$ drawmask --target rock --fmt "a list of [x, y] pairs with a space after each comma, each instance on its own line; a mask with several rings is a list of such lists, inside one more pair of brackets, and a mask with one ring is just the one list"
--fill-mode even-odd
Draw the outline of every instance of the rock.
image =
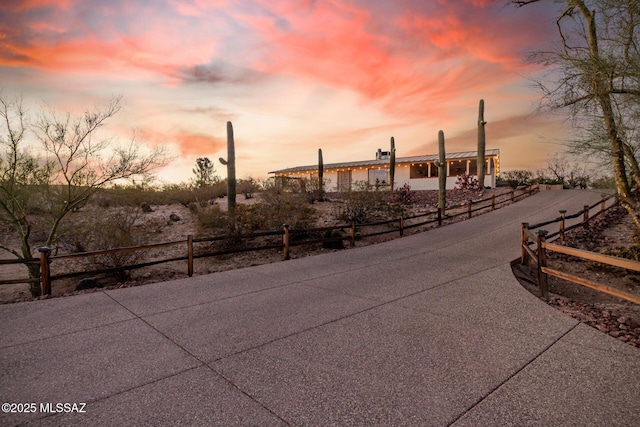
[[169, 217], [170, 220], [174, 222], [177, 222], [181, 220], [181, 217], [178, 215], [174, 213], [171, 213]]
[[[330, 241], [323, 241], [322, 246], [323, 248], [334, 249], [344, 249], [344, 245], [343, 240], [335, 240]], [[345, 237], [347, 235], [339, 229], [333, 229], [333, 230], [325, 232], [323, 237], [328, 240], [329, 239], [337, 239]]]
[[619, 322], [617, 323], [624, 324], [627, 322], [627, 318], [625, 317], [620, 317], [616, 320]]
[[142, 202], [140, 206], [141, 210], [145, 213], [149, 213], [153, 212], [153, 210], [150, 205], [146, 202]]
[[601, 324], [597, 324], [599, 325], [596, 325], [596, 329], [600, 330], [602, 332], [607, 333], [611, 330], [606, 326]]
[[80, 280], [77, 284], [75, 289], [78, 290], [83, 290], [97, 288], [101, 288], [102, 286], [103, 285], [99, 284], [97, 279], [93, 277], [88, 277], [90, 278], [84, 278]]

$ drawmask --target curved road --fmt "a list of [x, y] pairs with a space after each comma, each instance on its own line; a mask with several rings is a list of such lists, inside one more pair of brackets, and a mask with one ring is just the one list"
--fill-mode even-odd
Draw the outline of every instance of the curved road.
[[36, 414], [0, 413], [0, 425], [180, 425], [441, 426], [640, 426], [640, 352], [551, 308], [524, 290], [512, 276], [509, 262], [519, 256], [520, 225], [524, 220], [532, 223], [556, 217], [560, 208], [572, 213], [600, 199], [600, 194], [586, 191], [547, 191], [481, 217], [377, 245], [188, 279], [56, 299], [0, 306], [0, 402], [35, 403]]

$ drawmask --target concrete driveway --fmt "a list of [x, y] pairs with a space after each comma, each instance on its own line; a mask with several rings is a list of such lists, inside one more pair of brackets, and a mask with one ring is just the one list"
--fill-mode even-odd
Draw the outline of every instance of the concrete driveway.
[[546, 191], [500, 210], [450, 226], [380, 244], [301, 259], [144, 286], [48, 300], [0, 306], [0, 400], [6, 409], [30, 413], [0, 413], [0, 425], [108, 425], [155, 426], [167, 425], [338, 426], [640, 426], [640, 352], [547, 306], [522, 288], [514, 278], [508, 263], [519, 256], [520, 223], [553, 219], [561, 208], [572, 213], [600, 199], [600, 194], [586, 191]]

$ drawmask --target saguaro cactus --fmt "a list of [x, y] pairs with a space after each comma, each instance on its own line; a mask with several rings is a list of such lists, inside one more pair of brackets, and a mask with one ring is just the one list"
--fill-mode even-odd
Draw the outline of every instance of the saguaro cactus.
[[324, 200], [324, 190], [323, 171], [324, 173], [323, 161], [322, 148], [318, 149], [318, 196], [320, 200]]
[[227, 125], [227, 160], [220, 158], [218, 159], [222, 164], [227, 166], [227, 183], [228, 211], [230, 216], [233, 216], [235, 212], [236, 202], [236, 180], [235, 157], [235, 151], [233, 129], [232, 123], [228, 120]]
[[396, 155], [395, 142], [394, 137], [391, 137], [390, 144], [390, 166], [389, 170], [390, 186], [391, 191], [395, 190], [394, 189], [395, 175]]
[[438, 134], [439, 150], [439, 161], [437, 162], [439, 182], [439, 192], [438, 207], [443, 214], [445, 212], [446, 202], [446, 163], [445, 144], [445, 140], [444, 133], [441, 129]]
[[482, 98], [479, 102], [478, 129], [478, 137], [477, 160], [477, 172], [478, 182], [480, 186], [480, 189], [484, 189], [485, 165], [486, 160], [485, 157], [485, 150], [486, 146], [485, 139], [485, 127], [486, 123], [484, 120], [484, 101]]

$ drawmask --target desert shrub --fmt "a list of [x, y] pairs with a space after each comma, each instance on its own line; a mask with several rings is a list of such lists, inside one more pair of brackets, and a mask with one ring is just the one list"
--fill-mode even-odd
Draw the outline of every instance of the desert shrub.
[[[123, 206], [101, 211], [100, 215], [95, 215], [91, 222], [83, 224], [76, 224], [66, 229], [64, 239], [73, 246], [75, 250], [83, 252], [138, 246], [144, 245], [144, 238], [135, 230], [137, 221], [142, 213], [136, 206]], [[86, 261], [86, 267], [102, 269], [111, 268], [118, 268], [138, 263], [144, 256], [143, 251], [133, 251], [131, 252], [119, 252], [88, 257]], [[117, 275], [122, 279], [128, 277], [128, 271], [120, 271]]]
[[192, 187], [187, 184], [182, 183], [180, 184], [169, 184], [164, 186], [162, 190], [168, 203], [178, 203], [186, 207], [193, 202], [197, 202], [196, 194], [192, 191]]
[[238, 181], [237, 186], [237, 192], [244, 195], [245, 199], [249, 199], [253, 198], [255, 192], [257, 192], [260, 188], [260, 187], [257, 181], [250, 177]]
[[102, 189], [93, 201], [102, 207], [119, 206], [139, 206], [144, 202], [154, 206], [166, 203], [163, 192], [160, 188], [154, 187], [147, 183], [140, 183], [131, 185], [114, 185], [113, 187]]
[[226, 227], [228, 224], [228, 217], [226, 212], [222, 212], [218, 205], [212, 205], [214, 206], [209, 206], [203, 209], [199, 209], [197, 213], [197, 218], [201, 228], [206, 229], [218, 229]]
[[414, 204], [416, 191], [412, 191], [410, 186], [407, 182], [403, 186], [396, 189], [392, 192], [391, 197], [391, 202], [399, 204], [403, 206], [409, 206]]
[[[300, 192], [304, 194], [308, 203], [314, 204], [317, 201], [323, 201], [326, 197], [324, 190], [320, 186], [317, 176], [315, 176], [310, 179], [306, 178], [299, 179], [297, 182], [299, 187]], [[331, 181], [327, 179], [323, 179], [324, 187]]]
[[[636, 244], [631, 246], [618, 246], [606, 249], [602, 253], [608, 255], [635, 261], [640, 261], [640, 245]], [[632, 270], [630, 270], [592, 261], [587, 262], [587, 269], [601, 271], [608, 271], [620, 275], [638, 275], [638, 273]]]
[[612, 176], [603, 176], [596, 179], [591, 182], [591, 187], [595, 189], [605, 189], [614, 190], [616, 189], [616, 185], [615, 180]]
[[[270, 229], [266, 225], [268, 218], [266, 218], [264, 206], [260, 204], [246, 205], [240, 204], [236, 206], [235, 228], [237, 232], [241, 234], [254, 232], [261, 229], [264, 230]], [[280, 229], [282, 224], [280, 224], [273, 229]]]
[[511, 188], [516, 188], [523, 185], [528, 185], [532, 179], [533, 175], [531, 171], [525, 170], [511, 170], [513, 171], [508, 171], [501, 174], [500, 179], [508, 183]]
[[456, 183], [454, 189], [459, 190], [480, 190], [481, 188], [477, 178], [473, 176], [469, 175], [466, 172], [461, 175], [457, 176]]
[[199, 204], [195, 202], [191, 202], [188, 206], [188, 208], [191, 214], [196, 215], [198, 214], [199, 210], [199, 206], [204, 207], [206, 207], [206, 203], [205, 205]]
[[342, 221], [355, 222], [360, 224], [365, 223], [372, 222], [379, 219], [388, 217], [392, 213], [389, 201], [389, 192], [381, 190], [377, 190], [372, 186], [362, 182], [358, 182], [355, 186], [356, 190], [349, 191], [341, 194], [343, 202], [342, 206], [335, 208], [333, 215], [335, 220]]
[[277, 191], [273, 191], [265, 190], [262, 195], [263, 201], [259, 206], [264, 217], [264, 223], [268, 230], [273, 230], [282, 227], [282, 224], [288, 224], [295, 229], [302, 229], [314, 227], [318, 215], [317, 210], [311, 207], [306, 202], [305, 195], [299, 192]]
[[213, 199], [218, 198], [222, 198], [226, 196], [227, 196], [227, 183], [226, 178], [225, 180], [214, 183], [210, 188], [211, 192], [211, 198]]

